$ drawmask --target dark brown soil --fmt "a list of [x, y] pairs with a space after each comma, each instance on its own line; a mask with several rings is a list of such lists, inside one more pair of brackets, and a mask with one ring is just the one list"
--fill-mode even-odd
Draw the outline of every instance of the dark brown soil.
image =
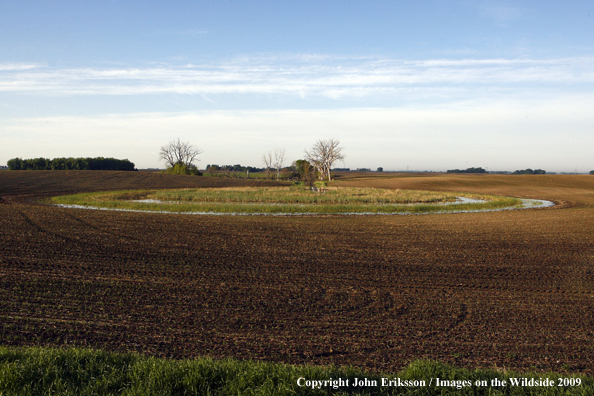
[[146, 172], [1, 171], [0, 182], [0, 343], [4, 345], [77, 345], [179, 358], [203, 355], [293, 363], [348, 364], [374, 370], [396, 371], [413, 359], [429, 358], [460, 366], [566, 371], [594, 374], [594, 176], [552, 176], [434, 175], [340, 178], [342, 184], [488, 193], [552, 200], [563, 205], [550, 209], [480, 213], [410, 216], [198, 216], [63, 209], [35, 203], [37, 197], [73, 192], [135, 188], [207, 187], [261, 182], [177, 176]]

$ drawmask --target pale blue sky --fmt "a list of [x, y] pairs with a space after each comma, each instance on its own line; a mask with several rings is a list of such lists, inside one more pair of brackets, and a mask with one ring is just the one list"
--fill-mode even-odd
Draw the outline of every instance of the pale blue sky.
[[565, 172], [594, 170], [594, 2], [581, 1], [186, 1], [180, 2], [132, 1], [1, 1], [0, 6], [0, 164], [13, 157], [108, 156], [131, 159], [140, 168], [162, 166], [158, 159], [159, 146], [179, 137], [203, 148], [200, 165], [211, 163], [261, 166], [261, 154], [277, 148], [286, 148], [288, 161], [297, 159], [318, 139], [334, 137], [341, 141], [346, 155], [345, 163], [336, 166], [399, 169], [436, 170], [480, 166], [495, 170], [534, 168]]

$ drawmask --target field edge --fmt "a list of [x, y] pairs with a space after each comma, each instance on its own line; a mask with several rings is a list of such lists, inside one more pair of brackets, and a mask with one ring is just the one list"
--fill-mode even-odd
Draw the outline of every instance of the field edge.
[[[293, 365], [250, 360], [200, 358], [177, 360], [147, 356], [136, 353], [110, 352], [102, 350], [71, 347], [60, 348], [40, 347], [0, 347], [0, 394], [45, 394], [80, 395], [198, 394], [223, 395], [231, 394], [300, 395], [328, 394], [337, 395], [430, 395], [451, 392], [458, 394], [521, 395], [525, 394], [578, 395], [594, 393], [594, 378], [573, 374], [502, 371], [494, 369], [465, 369], [428, 360], [414, 360], [396, 374], [371, 372], [347, 366]], [[533, 380], [543, 382], [548, 379], [554, 386], [512, 386], [510, 378], [528, 381]], [[495, 380], [506, 381], [506, 386], [492, 386]], [[437, 378], [442, 385], [446, 380], [447, 386], [435, 386]]]

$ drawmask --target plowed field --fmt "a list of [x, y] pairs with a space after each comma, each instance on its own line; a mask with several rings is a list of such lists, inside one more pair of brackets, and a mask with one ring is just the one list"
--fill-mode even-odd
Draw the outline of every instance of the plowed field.
[[539, 175], [521, 176], [498, 175], [390, 174], [372, 177], [344, 173], [338, 185], [466, 192], [551, 200], [559, 204], [552, 208], [499, 212], [406, 216], [309, 216], [297, 217], [199, 216], [67, 209], [36, 204], [35, 198], [74, 192], [142, 188], [222, 187], [226, 185], [261, 185], [266, 182], [178, 176], [144, 172], [1, 171], [0, 180], [0, 342], [4, 345], [77, 345], [179, 358], [203, 355], [257, 359], [291, 363], [349, 364], [373, 370], [396, 371], [413, 359], [430, 358], [460, 366], [568, 371], [594, 373], [594, 176]]

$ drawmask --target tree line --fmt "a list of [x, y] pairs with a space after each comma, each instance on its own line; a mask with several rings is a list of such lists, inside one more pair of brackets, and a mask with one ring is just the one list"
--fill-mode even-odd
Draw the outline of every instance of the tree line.
[[[456, 169], [452, 170], [448, 170], [447, 173], [486, 173], [488, 172], [484, 169], [480, 167], [476, 168], [477, 167], [471, 167], [473, 168], [468, 168], [464, 170]], [[511, 174], [515, 175], [528, 174], [546, 174], [546, 170], [539, 169], [533, 170], [529, 168], [527, 169], [521, 170], [517, 170], [511, 173]]]
[[122, 160], [113, 158], [96, 157], [91, 159], [90, 157], [84, 158], [80, 157], [76, 158], [71, 157], [67, 158], [57, 158], [51, 159], [42, 157], [30, 159], [22, 159], [17, 157], [9, 160], [7, 163], [9, 170], [103, 170], [126, 171], [135, 171], [135, 164], [127, 159]]
[[456, 169], [451, 170], [447, 170], [447, 173], [486, 173], [486, 170], [481, 167], [472, 167], [464, 170]]
[[222, 166], [215, 164], [210, 164], [206, 166], [205, 170], [208, 172], [212, 171], [213, 172], [221, 172], [227, 170], [234, 172], [244, 172], [249, 171], [250, 173], [254, 172], [262, 172], [266, 169], [249, 166], [242, 166], [241, 164], [231, 165], [222, 165]]
[[521, 170], [517, 170], [512, 173], [513, 175], [524, 174], [546, 174], [546, 171], [541, 169], [539, 169], [533, 170], [529, 168], [527, 169]]

